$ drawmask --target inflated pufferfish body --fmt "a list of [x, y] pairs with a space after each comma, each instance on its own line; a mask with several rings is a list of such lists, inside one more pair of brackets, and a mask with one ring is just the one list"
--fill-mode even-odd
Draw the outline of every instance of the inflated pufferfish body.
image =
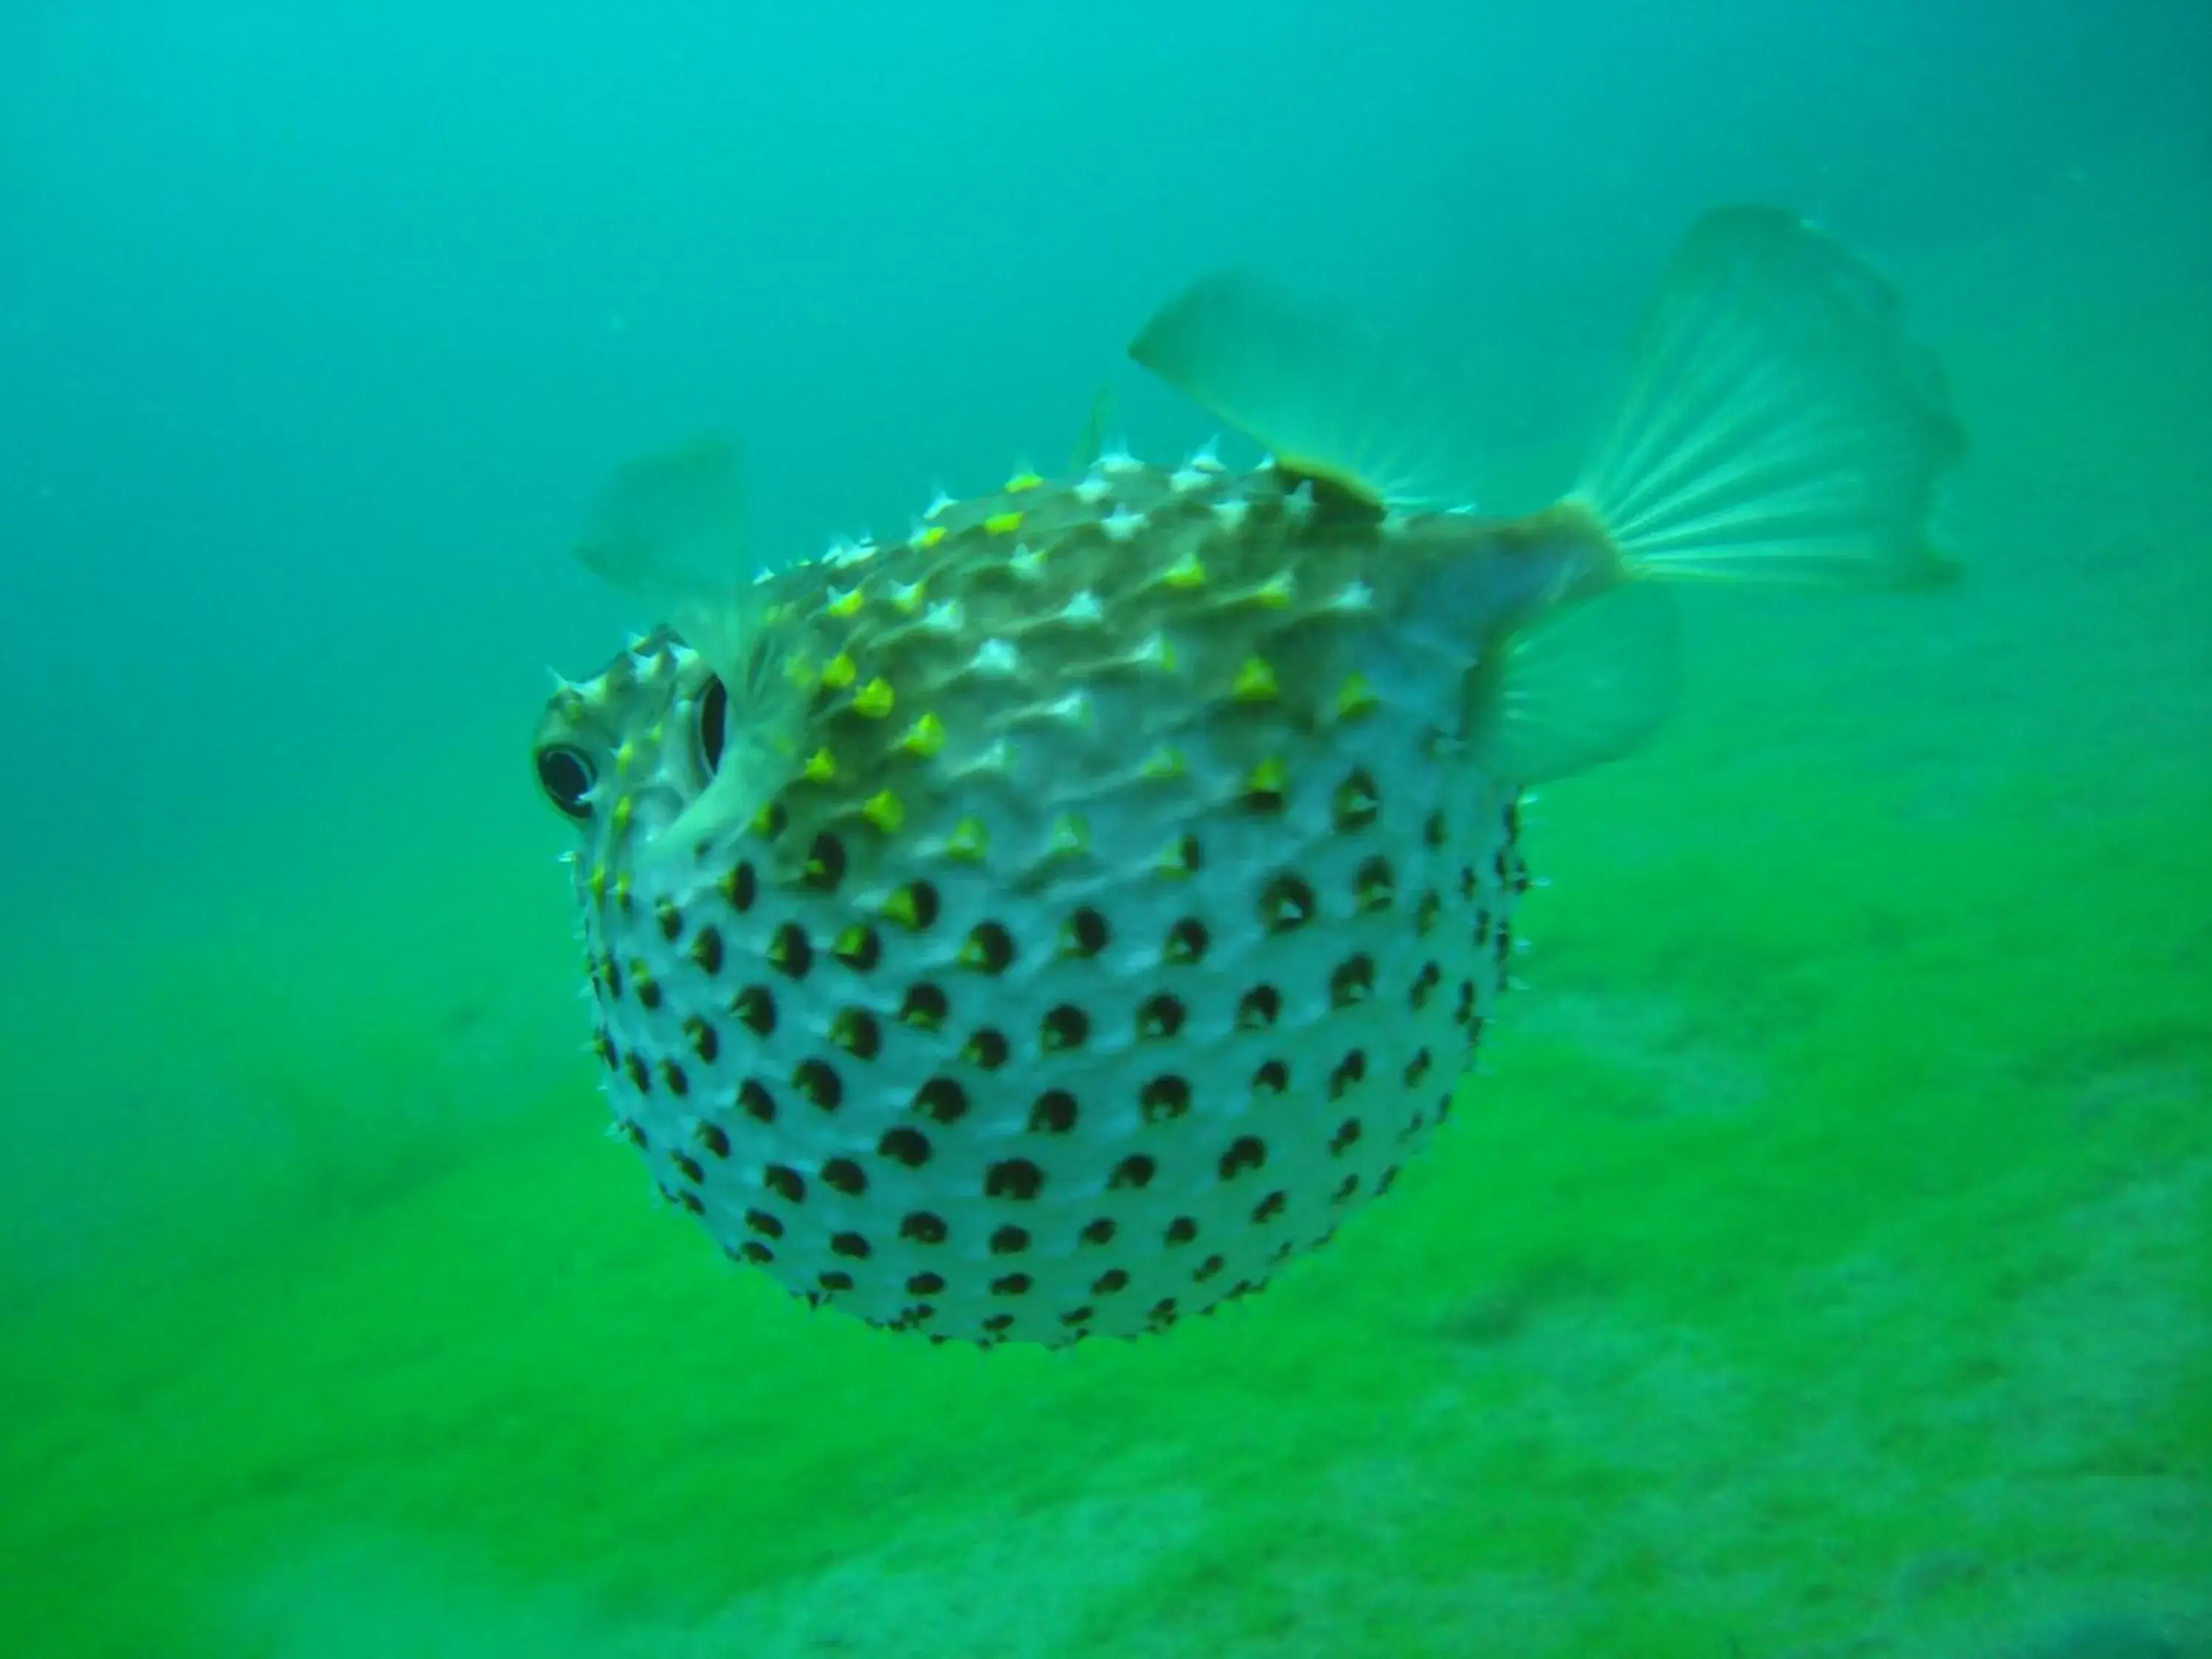
[[1923, 530], [1934, 478], [1959, 444], [1938, 377], [1899, 331], [1889, 291], [1838, 246], [1779, 213], [1735, 209], [1701, 222], [1662, 290], [1621, 410], [1577, 495], [1547, 512], [1506, 521], [1419, 506], [1467, 475], [1449, 447], [1424, 471], [1393, 465], [1449, 424], [1357, 333], [1236, 278], [1202, 283], [1153, 319], [1132, 352], [1279, 458], [1237, 473], [1202, 455], [1171, 471], [1108, 456], [1068, 481], [1018, 476], [992, 497], [938, 506], [908, 540], [738, 579], [735, 457], [712, 443], [634, 465], [610, 483], [583, 550], [589, 562], [658, 604], [667, 623], [592, 681], [556, 691], [537, 738], [540, 781], [587, 836], [574, 863], [611, 1102], [670, 1200], [798, 1294], [891, 1327], [989, 1342], [1144, 1333], [1253, 1288], [1382, 1190], [1447, 1114], [1502, 981], [1522, 872], [1514, 806], [1522, 787], [1627, 751], [1665, 714], [1674, 641], [1659, 577], [1707, 575], [1922, 582], [1940, 572]]

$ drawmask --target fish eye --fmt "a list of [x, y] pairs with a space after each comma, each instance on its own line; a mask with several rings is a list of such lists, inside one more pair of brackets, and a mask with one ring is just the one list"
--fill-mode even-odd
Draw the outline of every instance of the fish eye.
[[726, 689], [720, 678], [710, 676], [700, 694], [697, 705], [697, 744], [702, 776], [711, 779], [717, 772], [724, 751], [728, 701]]
[[567, 744], [551, 744], [538, 750], [535, 761], [540, 785], [550, 801], [564, 814], [579, 821], [588, 820], [592, 811], [586, 798], [595, 784], [593, 768], [581, 751]]

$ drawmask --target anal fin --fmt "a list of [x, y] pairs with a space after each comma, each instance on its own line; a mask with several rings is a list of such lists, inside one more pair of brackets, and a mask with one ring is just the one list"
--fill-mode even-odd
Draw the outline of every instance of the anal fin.
[[1523, 785], [1544, 782], [1623, 757], [1644, 744], [1670, 713], [1679, 693], [1679, 628], [1672, 596], [1655, 583], [1632, 581], [1547, 613], [1510, 635], [1494, 680], [1478, 684], [1472, 736], [1475, 759], [1495, 777]]

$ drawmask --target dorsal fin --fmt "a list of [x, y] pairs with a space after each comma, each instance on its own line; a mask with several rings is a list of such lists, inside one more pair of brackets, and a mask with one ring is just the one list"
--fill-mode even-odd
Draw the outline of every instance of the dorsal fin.
[[1286, 462], [1279, 458], [1274, 460], [1274, 470], [1286, 495], [1304, 487], [1310, 491], [1317, 515], [1325, 521], [1378, 522], [1384, 515], [1388, 506], [1363, 484], [1347, 484], [1332, 474], [1304, 470], [1297, 462]]
[[1201, 278], [1160, 309], [1128, 346], [1133, 360], [1273, 453], [1287, 479], [1313, 481], [1317, 498], [1327, 488], [1376, 509], [1394, 506], [1448, 506], [1472, 501], [1474, 453], [1452, 400], [1401, 359], [1380, 337], [1354, 318], [1304, 302], [1252, 274], [1229, 270]]

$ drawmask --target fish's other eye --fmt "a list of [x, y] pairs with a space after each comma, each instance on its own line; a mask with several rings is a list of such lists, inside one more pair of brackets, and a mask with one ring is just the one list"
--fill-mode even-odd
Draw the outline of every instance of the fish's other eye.
[[580, 821], [590, 819], [592, 811], [587, 798], [596, 782], [592, 766], [582, 752], [567, 744], [551, 744], [538, 750], [535, 761], [540, 785], [550, 802], [565, 815]]
[[710, 677], [701, 692], [697, 705], [697, 734], [698, 753], [703, 776], [710, 778], [716, 773], [724, 752], [728, 698], [726, 686], [719, 677]]

